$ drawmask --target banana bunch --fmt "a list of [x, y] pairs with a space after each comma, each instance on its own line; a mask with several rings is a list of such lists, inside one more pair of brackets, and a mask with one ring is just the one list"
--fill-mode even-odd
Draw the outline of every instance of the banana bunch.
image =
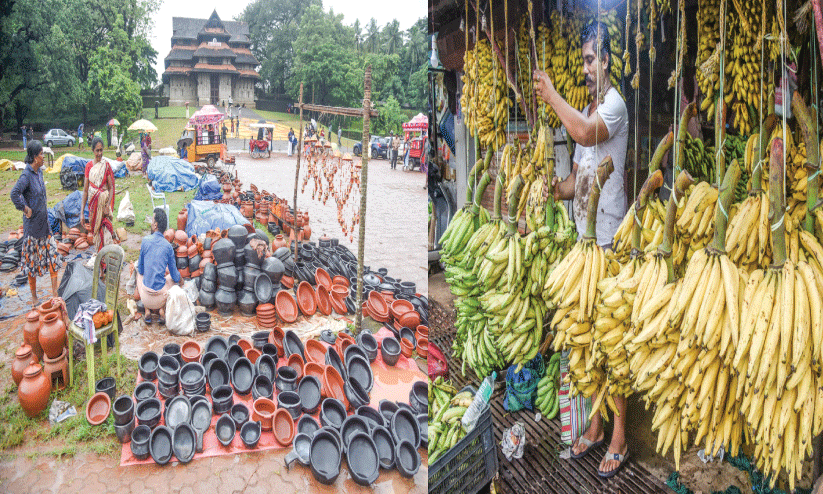
[[685, 155], [685, 168], [697, 181], [712, 181], [715, 175], [714, 165], [715, 159], [714, 147], [704, 146], [702, 140], [688, 136], [685, 145], [681, 150]]
[[467, 126], [471, 135], [479, 137], [481, 145], [486, 148], [499, 149], [505, 142], [506, 125], [508, 118], [508, 109], [514, 104], [510, 98], [505, 71], [494, 55], [488, 39], [477, 40], [472, 50], [467, 50], [464, 56], [463, 95], [461, 102]]
[[534, 48], [537, 52], [537, 60], [532, 54], [532, 45], [530, 33], [530, 26], [526, 17], [524, 17], [519, 27], [516, 42], [517, 66], [517, 79], [527, 108], [534, 108], [535, 103], [540, 113], [545, 113], [549, 127], [556, 128], [560, 127], [560, 121], [553, 109], [542, 101], [535, 101], [533, 78], [533, 71], [539, 69], [545, 71], [553, 81], [554, 75], [551, 64], [555, 48], [549, 27], [542, 23], [538, 24], [536, 28]]
[[537, 388], [537, 397], [535, 401], [535, 405], [545, 419], [550, 420], [555, 418], [559, 409], [559, 401], [558, 397], [559, 381], [560, 353], [554, 353], [550, 359], [544, 375], [538, 383]]
[[[466, 206], [456, 212], [440, 239], [441, 251], [441, 258], [446, 265], [458, 263], [466, 254], [466, 247], [472, 235], [483, 225], [489, 222], [489, 212], [479, 206], [483, 194], [491, 179], [487, 172], [483, 171], [487, 169], [493, 152], [487, 151], [486, 158], [482, 161], [478, 161], [469, 173], [469, 182], [467, 202], [474, 201], [471, 205]], [[474, 179], [478, 174], [482, 174], [477, 184], [477, 191], [472, 190]], [[461, 295], [459, 292], [454, 295]]]
[[719, 24], [720, 0], [698, 0], [698, 46], [695, 64], [699, 69], [696, 73], [696, 80], [701, 93], [705, 96], [701, 105], [701, 111], [707, 111], [714, 103], [714, 93], [719, 90], [719, 54], [717, 48], [719, 44], [720, 33]]
[[589, 92], [585, 85], [582, 56], [577, 41], [584, 25], [587, 11], [579, 10], [563, 15], [555, 9], [550, 15], [551, 33], [551, 38], [554, 49], [551, 59], [551, 67], [554, 74], [552, 81], [555, 88], [558, 92], [571, 106], [580, 111], [590, 102]]
[[[794, 490], [796, 480], [800, 478], [803, 461], [812, 452], [811, 439], [823, 430], [823, 391], [820, 387], [820, 366], [823, 348], [823, 309], [821, 305], [823, 278], [818, 258], [796, 262], [787, 258], [783, 202], [785, 191], [783, 181], [783, 141], [777, 137], [771, 142], [770, 166], [770, 211], [774, 259], [774, 264], [752, 273], [743, 289], [741, 317], [732, 367], [742, 378], [734, 390], [755, 445], [754, 456], [761, 471], [772, 476], [772, 486], [783, 469], [788, 476], [790, 490]], [[818, 244], [809, 246], [814, 252], [823, 253]], [[816, 243], [808, 232], [809, 241]]]
[[460, 421], [473, 400], [473, 395], [467, 390], [456, 395], [438, 409], [438, 413], [434, 415], [428, 426], [428, 435], [429, 439], [428, 454], [430, 465], [453, 447], [466, 435]]
[[684, 210], [679, 216], [675, 225], [675, 237], [679, 240], [675, 244], [673, 253], [675, 267], [680, 266], [683, 260], [691, 259], [693, 254], [707, 245], [714, 231], [713, 217], [719, 191], [707, 182], [702, 181], [690, 187], [684, 199], [685, 203]]
[[588, 215], [587, 235], [573, 247], [569, 253], [557, 266], [545, 282], [543, 297], [551, 308], [557, 309], [550, 324], [556, 333], [553, 342], [554, 351], [558, 351], [562, 348], [569, 350], [569, 370], [570, 390], [573, 396], [579, 394], [585, 397], [591, 397], [599, 390], [605, 379], [603, 368], [594, 365], [592, 356], [594, 343], [591, 330], [594, 320], [594, 306], [596, 299], [598, 282], [607, 276], [607, 261], [603, 249], [596, 244], [595, 225], [600, 189], [599, 184], [605, 182], [614, 169], [611, 157], [607, 157], [598, 167], [596, 180], [591, 192]]
[[428, 380], [428, 418], [431, 419], [440, 414], [443, 407], [448, 407], [452, 398], [459, 392], [450, 382], [444, 380], [442, 376], [438, 376], [434, 381]]

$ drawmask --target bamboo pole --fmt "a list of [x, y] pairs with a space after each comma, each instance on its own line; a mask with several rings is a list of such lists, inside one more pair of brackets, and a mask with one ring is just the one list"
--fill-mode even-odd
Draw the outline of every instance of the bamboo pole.
[[370, 133], [371, 93], [371, 64], [365, 68], [364, 87], [363, 114], [363, 128], [361, 140], [363, 152], [361, 154], [361, 175], [360, 184], [361, 194], [359, 226], [358, 251], [358, 266], [355, 326], [356, 333], [359, 333], [362, 328], [363, 280], [366, 212], [368, 169], [368, 155], [365, 151], [368, 145]]
[[294, 211], [291, 224], [291, 228], [295, 235], [294, 252], [294, 262], [297, 263], [298, 259], [298, 234], [295, 230], [297, 211], [297, 207], [296, 207], [298, 192], [301, 157], [301, 152], [303, 145], [303, 84], [301, 81], [299, 96], [300, 119], [299, 122], [299, 141], [296, 155], [297, 157], [295, 179], [294, 194], [293, 211]]

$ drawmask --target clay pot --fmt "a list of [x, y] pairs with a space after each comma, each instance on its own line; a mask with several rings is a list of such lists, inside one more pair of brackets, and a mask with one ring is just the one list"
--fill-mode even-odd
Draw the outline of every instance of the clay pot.
[[23, 376], [18, 389], [18, 399], [21, 406], [28, 417], [32, 418], [40, 414], [46, 407], [49, 400], [51, 389], [51, 384], [48, 377], [43, 374], [41, 365], [35, 363], [28, 366], [24, 371]]
[[183, 208], [178, 214], [177, 219], [177, 230], [185, 230], [187, 225], [188, 213], [187, 208]]
[[272, 248], [272, 252], [274, 252], [279, 248], [284, 247], [288, 247], [289, 245], [288, 241], [286, 241], [282, 234], [277, 234], [279, 235], [276, 235], [271, 244]]
[[345, 394], [345, 387], [343, 379], [338, 372], [333, 366], [329, 365], [324, 370], [324, 377], [322, 383], [322, 396], [328, 398], [335, 398], [341, 401], [346, 408], [348, 408], [349, 404]]
[[405, 338], [401, 338], [400, 342], [401, 348], [401, 352], [406, 358], [411, 357], [414, 346], [409, 340]]
[[193, 340], [187, 340], [181, 347], [181, 356], [183, 361], [187, 363], [199, 361], [202, 351], [200, 344]]
[[311, 227], [307, 224], [305, 225], [301, 231], [303, 238], [304, 241], [308, 241], [310, 239], [312, 230], [311, 231]]
[[297, 294], [297, 301], [301, 311], [304, 315], [309, 316], [314, 315], [317, 309], [314, 291], [311, 286], [307, 281], [303, 281], [298, 285]]
[[67, 342], [66, 327], [61, 317], [62, 314], [58, 311], [54, 311], [47, 314], [43, 319], [43, 325], [39, 333], [39, 342], [46, 356], [50, 358], [56, 358], [60, 356]]
[[288, 323], [293, 323], [296, 321], [299, 314], [297, 304], [293, 296], [288, 291], [282, 290], [277, 295], [275, 301], [278, 316], [284, 321]]
[[37, 364], [37, 360], [33, 353], [30, 345], [24, 343], [16, 351], [14, 360], [11, 367], [12, 375], [15, 385], [19, 385], [23, 377], [25, 369], [30, 365]]
[[326, 347], [319, 340], [313, 339], [309, 339], [305, 344], [304, 352], [306, 357], [306, 362], [314, 362], [318, 364], [324, 364], [325, 362]]
[[282, 446], [287, 446], [291, 444], [295, 434], [294, 420], [288, 410], [279, 407], [274, 414], [273, 419], [273, 429], [275, 440]]
[[60, 383], [61, 378], [63, 383], [58, 386], [58, 389], [64, 389], [69, 382], [68, 369], [68, 352], [67, 348], [63, 348], [63, 351], [60, 356], [54, 359], [51, 359], [46, 356], [44, 358], [44, 373], [49, 379], [53, 387], [55, 382]]
[[246, 358], [250, 360], [252, 364], [256, 363], [257, 359], [261, 356], [261, 351], [255, 348], [250, 348], [245, 351]]
[[304, 377], [311, 376], [315, 377], [322, 383], [324, 371], [326, 366], [322, 363], [311, 361], [305, 364], [303, 369]]
[[38, 360], [42, 358], [43, 352], [39, 342], [40, 320], [40, 313], [34, 309], [26, 315], [26, 322], [23, 327], [24, 335], [24, 342], [30, 346], [34, 355], [36, 356]]
[[179, 247], [183, 246], [187, 246], [188, 240], [188, 236], [184, 229], [178, 229], [175, 233], [174, 238]]
[[428, 338], [424, 336], [418, 338], [416, 348], [419, 356], [425, 358], [428, 356]]
[[261, 422], [262, 431], [272, 431], [272, 423], [273, 417], [277, 409], [276, 404], [271, 399], [262, 397], [253, 402], [252, 411], [252, 420]]
[[86, 409], [86, 418], [90, 425], [101, 425], [107, 418], [111, 409], [111, 397], [105, 392], [101, 391], [96, 393], [92, 397], [87, 404]]
[[175, 234], [175, 230], [170, 228], [165, 231], [163, 235], [166, 240], [171, 244], [174, 240]]
[[418, 340], [422, 337], [424, 337], [428, 338], [429, 330], [428, 326], [424, 325], [418, 325], [416, 329], [415, 335]]
[[297, 374], [297, 382], [302, 378], [304, 374], [303, 369], [305, 363], [300, 354], [294, 353], [289, 356], [287, 363], [287, 365], [295, 370]]
[[275, 326], [270, 333], [268, 341], [276, 346], [278, 353], [278, 357], [284, 356], [283, 340], [285, 336], [284, 331], [279, 326]]

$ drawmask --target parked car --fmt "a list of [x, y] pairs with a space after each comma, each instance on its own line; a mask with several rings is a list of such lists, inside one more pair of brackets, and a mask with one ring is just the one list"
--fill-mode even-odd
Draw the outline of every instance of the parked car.
[[371, 143], [371, 158], [379, 158], [388, 159], [388, 150], [390, 149], [391, 141], [391, 137], [373, 137]]
[[72, 136], [61, 129], [51, 129], [43, 135], [43, 141], [47, 147], [62, 146], [74, 146], [76, 141], [75, 137]]

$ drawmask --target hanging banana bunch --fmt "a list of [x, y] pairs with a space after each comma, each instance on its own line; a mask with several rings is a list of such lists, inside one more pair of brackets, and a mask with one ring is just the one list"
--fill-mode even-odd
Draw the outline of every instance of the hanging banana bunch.
[[467, 50], [464, 57], [463, 94], [461, 101], [462, 108], [470, 134], [479, 137], [481, 145], [485, 148], [499, 149], [505, 142], [506, 124], [508, 120], [508, 111], [513, 102], [510, 98], [504, 69], [493, 54], [489, 40], [484, 38], [476, 42], [473, 50]]

